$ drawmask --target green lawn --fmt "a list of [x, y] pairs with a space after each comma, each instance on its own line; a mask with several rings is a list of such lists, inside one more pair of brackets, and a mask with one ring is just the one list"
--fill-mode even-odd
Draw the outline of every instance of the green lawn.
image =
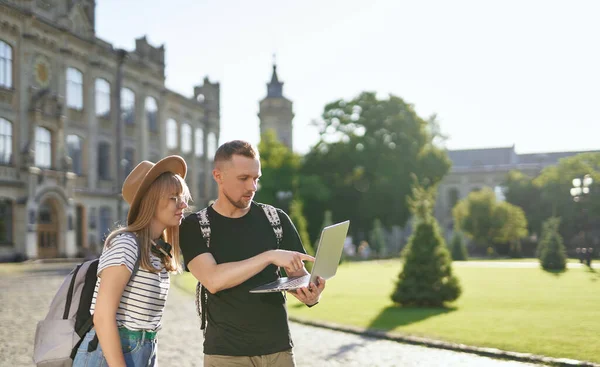
[[[559, 275], [544, 272], [538, 268], [506, 268], [462, 267], [460, 263], [455, 263], [454, 270], [460, 279], [463, 290], [463, 295], [446, 309], [417, 309], [394, 307], [389, 298], [401, 266], [399, 260], [388, 260], [342, 264], [338, 270], [338, 274], [328, 282], [326, 290], [319, 305], [310, 309], [301, 305], [292, 296], [288, 297], [290, 314], [297, 317], [398, 332], [478, 346], [492, 347], [514, 351], [600, 362], [600, 311], [600, 269], [592, 272], [584, 268], [572, 269]], [[195, 284], [189, 273], [179, 277], [178, 282], [191, 291]]]

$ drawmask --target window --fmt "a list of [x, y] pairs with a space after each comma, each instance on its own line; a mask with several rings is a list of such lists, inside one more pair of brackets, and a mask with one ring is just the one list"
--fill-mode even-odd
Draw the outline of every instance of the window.
[[45, 128], [37, 126], [36, 131], [35, 159], [35, 166], [42, 168], [51, 168], [51, 134], [49, 130]]
[[187, 153], [191, 152], [192, 146], [192, 131], [191, 127], [188, 123], [184, 123], [181, 128], [181, 139], [182, 143], [181, 144], [182, 153]]
[[12, 156], [12, 123], [7, 120], [3, 118], [0, 118], [0, 164], [10, 164]]
[[101, 207], [99, 211], [99, 235], [103, 244], [107, 236], [110, 232], [112, 223], [112, 215], [110, 207]]
[[100, 142], [98, 145], [98, 154], [97, 158], [98, 170], [98, 175], [99, 179], [108, 180], [110, 179], [110, 164], [109, 166], [110, 158], [110, 147], [109, 143], [105, 142]]
[[82, 138], [76, 135], [67, 135], [67, 144], [68, 154], [72, 161], [72, 172], [77, 173], [75, 174], [82, 175]]
[[5, 244], [12, 244], [13, 228], [13, 207], [11, 199], [2, 198], [0, 201], [0, 245]]
[[12, 88], [12, 47], [4, 41], [0, 41], [0, 87], [8, 88]]
[[82, 110], [83, 106], [83, 82], [82, 73], [78, 70], [74, 68], [69, 67], [67, 70], [67, 107], [78, 110]]
[[204, 134], [202, 129], [200, 128], [196, 128], [195, 133], [195, 155], [198, 157], [202, 157], [204, 154]]
[[145, 103], [145, 108], [147, 120], [148, 127], [149, 131], [158, 132], [157, 115], [157, 109], [158, 111], [156, 99], [152, 97], [147, 97]]
[[208, 156], [212, 159], [214, 156], [216, 152], [217, 148], [217, 141], [216, 134], [213, 132], [209, 132], [207, 138], [207, 152]]
[[124, 174], [123, 179], [133, 170], [135, 161], [134, 158], [134, 149], [132, 148], [125, 148], [124, 153], [124, 160], [125, 158], [123, 170], [124, 168]]
[[167, 137], [166, 144], [168, 149], [173, 149], [177, 148], [177, 124], [175, 120], [171, 119], [167, 120]]
[[110, 114], [110, 84], [104, 79], [98, 78], [95, 82], [95, 90], [96, 94], [95, 98], [96, 106], [96, 115], [100, 117], [108, 118]]
[[131, 90], [127, 88], [122, 88], [121, 95], [121, 112], [123, 121], [127, 124], [134, 124], [135, 120], [135, 93]]
[[200, 198], [204, 198], [206, 195], [206, 185], [205, 180], [206, 176], [204, 171], [200, 171], [198, 174], [198, 194]]
[[459, 199], [459, 193], [457, 189], [456, 188], [453, 188], [449, 189], [448, 193], [449, 209], [452, 210], [457, 203]]

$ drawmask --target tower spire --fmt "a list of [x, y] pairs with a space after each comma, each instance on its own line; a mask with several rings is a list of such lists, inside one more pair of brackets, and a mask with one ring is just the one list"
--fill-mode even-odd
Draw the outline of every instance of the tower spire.
[[267, 98], [272, 97], [279, 98], [283, 97], [282, 89], [284, 83], [279, 81], [277, 73], [276, 56], [277, 55], [273, 54], [273, 67], [272, 65], [273, 70], [271, 80], [267, 85]]

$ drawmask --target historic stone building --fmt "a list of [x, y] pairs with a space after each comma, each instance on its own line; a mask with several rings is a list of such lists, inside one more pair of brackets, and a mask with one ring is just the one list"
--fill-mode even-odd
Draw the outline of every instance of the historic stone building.
[[[502, 186], [508, 173], [512, 170], [518, 170], [532, 177], [537, 176], [543, 168], [557, 164], [559, 159], [579, 154], [584, 152], [559, 152], [524, 154], [517, 154], [514, 146], [510, 147], [462, 150], [449, 150], [448, 155], [452, 163], [451, 171], [446, 175], [439, 186], [435, 210], [435, 215], [441, 225], [448, 232], [452, 232], [453, 226], [452, 209], [457, 202], [465, 197], [471, 192], [486, 187], [493, 189], [498, 199], [503, 201], [503, 190]], [[565, 195], [569, 195], [568, 191]]]
[[293, 102], [283, 96], [283, 82], [279, 81], [277, 73], [277, 67], [274, 62], [271, 81], [267, 85], [267, 95], [259, 104], [259, 111], [258, 116], [260, 120], [260, 131], [261, 137], [267, 130], [274, 130], [279, 141], [286, 145], [291, 150], [293, 150], [293, 132], [292, 121], [294, 117], [293, 108]]
[[203, 84], [194, 88], [192, 99], [165, 89], [165, 51], [163, 46], [154, 47], [143, 37], [136, 40], [135, 50], [128, 51], [117, 49], [95, 36], [95, 0], [58, 0], [16, 1], [0, 1], [0, 259], [72, 256], [99, 251], [102, 238], [117, 220], [126, 218], [127, 205], [120, 197], [120, 189], [125, 176], [143, 159], [155, 161], [169, 154], [179, 154], [185, 158], [189, 168], [187, 180], [197, 206], [203, 205], [216, 194], [210, 171], [219, 136], [220, 85], [205, 78]]

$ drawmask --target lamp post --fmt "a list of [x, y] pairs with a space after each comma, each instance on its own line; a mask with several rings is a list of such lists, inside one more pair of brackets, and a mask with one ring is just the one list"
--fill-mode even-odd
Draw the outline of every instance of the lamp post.
[[123, 69], [125, 60], [128, 52], [122, 49], [117, 49], [117, 67], [113, 93], [113, 108], [116, 110], [114, 115], [116, 116], [115, 130], [116, 140], [116, 150], [117, 174], [116, 180], [117, 182], [115, 186], [116, 190], [117, 204], [117, 220], [122, 224], [124, 219], [122, 211], [123, 204], [122, 189], [124, 168], [122, 166], [122, 148], [123, 134], [122, 129], [123, 119], [121, 105], [121, 91], [123, 79]]
[[[578, 177], [573, 179], [572, 182], [573, 187], [570, 189], [570, 193], [573, 198], [574, 202], [579, 203], [583, 203], [589, 196], [590, 192], [590, 188], [593, 183], [591, 175], [587, 174], [580, 178]], [[587, 233], [587, 228], [589, 223], [588, 212], [586, 208], [582, 206], [583, 220], [583, 248], [582, 253], [585, 253], [585, 249], [588, 244]], [[592, 254], [587, 254], [588, 258], [591, 260]], [[592, 246], [588, 247], [588, 251], [590, 251], [591, 247]]]

